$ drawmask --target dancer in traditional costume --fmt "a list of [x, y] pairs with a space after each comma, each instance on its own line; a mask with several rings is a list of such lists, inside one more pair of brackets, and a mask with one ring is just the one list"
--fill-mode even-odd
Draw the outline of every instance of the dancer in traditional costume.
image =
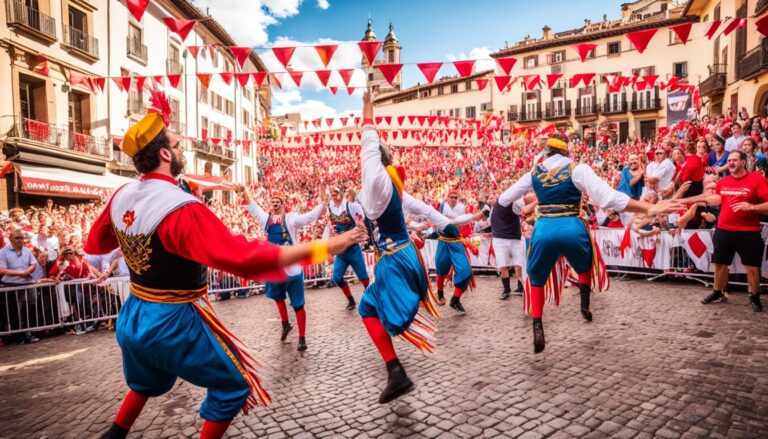
[[378, 227], [378, 238], [376, 243], [378, 260], [374, 270], [375, 280], [366, 289], [361, 299], [358, 309], [368, 332], [386, 364], [388, 375], [387, 383], [379, 398], [379, 403], [386, 403], [410, 391], [413, 386], [395, 352], [391, 337], [398, 336], [410, 342], [423, 351], [431, 353], [434, 349], [434, 338], [435, 324], [428, 316], [419, 312], [420, 305], [424, 307], [426, 313], [434, 317], [438, 316], [435, 301], [420, 253], [411, 241], [405, 222], [404, 209], [429, 216], [431, 221], [445, 228], [450, 224], [447, 219], [403, 191], [404, 172], [398, 172], [393, 166], [388, 148], [381, 143], [373, 123], [373, 108], [370, 95], [366, 93], [364, 97], [361, 158], [362, 166], [362, 181], [361, 202], [366, 214]]
[[475, 215], [466, 214], [463, 204], [458, 202], [458, 193], [455, 189], [448, 192], [447, 200], [440, 204], [440, 213], [453, 222], [454, 226], [440, 230], [435, 257], [435, 265], [438, 305], [445, 305], [444, 290], [445, 280], [453, 269], [453, 279], [454, 291], [450, 301], [450, 307], [457, 311], [462, 317], [466, 312], [460, 300], [461, 296], [467, 289], [476, 287], [471, 268], [471, 264], [468, 249], [469, 244], [461, 235], [457, 226], [484, 218], [484, 213], [479, 213]]
[[[365, 288], [370, 283], [362, 248], [358, 245], [349, 247], [343, 254], [335, 256], [333, 271], [332, 282], [340, 287], [348, 301], [346, 309], [351, 310], [356, 309], [356, 302], [351, 292], [349, 285], [343, 277], [350, 265]], [[331, 202], [328, 207], [329, 223], [326, 229], [326, 234], [339, 234], [356, 227], [357, 223], [364, 223], [365, 215], [360, 204], [344, 200], [343, 192], [337, 187], [333, 187], [331, 194]]]
[[631, 199], [626, 195], [615, 190], [597, 176], [589, 165], [575, 163], [569, 156], [567, 144], [558, 138], [550, 138], [538, 158], [543, 160], [499, 197], [498, 203], [505, 208], [533, 189], [538, 199], [537, 218], [528, 250], [526, 292], [523, 304], [527, 313], [529, 309], [533, 317], [534, 353], [542, 352], [545, 346], [542, 318], [546, 287], [548, 301], [558, 304], [565, 279], [564, 264], [560, 257], [564, 257], [578, 274], [581, 300], [581, 314], [586, 321], [591, 321], [590, 294], [594, 283], [600, 292], [608, 288], [609, 282], [601, 256], [582, 214], [581, 203], [583, 190], [604, 209], [612, 208], [618, 211], [643, 212], [653, 215], [671, 212], [679, 208], [679, 202], [661, 202], [655, 205]]
[[258, 373], [259, 364], [243, 343], [222, 324], [208, 300], [205, 266], [223, 270], [248, 279], [279, 272], [279, 268], [300, 262], [311, 263], [325, 260], [330, 253], [338, 253], [365, 237], [365, 233], [357, 229], [329, 240], [291, 247], [281, 247], [258, 241], [248, 243], [243, 236], [236, 236], [203, 204], [179, 188], [175, 178], [183, 169], [179, 142], [166, 128], [170, 119], [170, 106], [162, 94], [153, 91], [151, 112], [126, 132], [121, 148], [132, 160], [142, 178], [117, 190], [91, 229], [84, 249], [91, 254], [106, 254], [118, 247], [122, 250], [130, 272], [131, 292], [120, 311], [116, 334], [122, 353], [124, 375], [130, 389], [112, 425], [102, 438], [124, 438], [149, 398], [169, 392], [178, 377], [209, 390], [199, 411], [204, 421], [201, 438], [221, 438], [231, 421], [241, 409], [246, 413], [255, 406], [268, 404], [271, 398], [262, 386]]
[[[277, 193], [272, 194], [270, 201], [271, 205], [271, 212], [267, 213], [253, 200], [248, 191], [241, 187], [245, 202], [248, 204], [248, 211], [258, 222], [262, 229], [266, 232], [268, 242], [281, 246], [292, 245], [297, 242], [296, 237], [297, 230], [316, 221], [324, 211], [327, 200], [323, 199], [317, 206], [307, 213], [285, 212], [285, 195]], [[304, 292], [304, 274], [302, 266], [297, 264], [285, 269], [287, 280], [279, 282], [266, 282], [266, 297], [275, 301], [282, 323], [281, 341], [285, 341], [292, 328], [289, 322], [287, 308], [285, 301], [287, 296], [295, 313], [299, 334], [297, 351], [305, 351], [307, 347], [305, 338], [306, 324], [306, 316]], [[325, 191], [321, 191], [321, 196], [326, 197]]]

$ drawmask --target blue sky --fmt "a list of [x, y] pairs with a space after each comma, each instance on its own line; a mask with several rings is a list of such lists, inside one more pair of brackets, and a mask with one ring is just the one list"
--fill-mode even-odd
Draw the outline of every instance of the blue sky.
[[[544, 25], [549, 25], [555, 32], [580, 27], [586, 17], [597, 22], [606, 13], [611, 20], [620, 17], [620, 1], [598, 0], [569, 1], [565, 0], [534, 1], [524, 0], [249, 0], [196, 0], [197, 5], [210, 6], [212, 15], [233, 35], [239, 44], [261, 46], [307, 44], [332, 41], [357, 41], [361, 39], [370, 13], [378, 40], [384, 40], [390, 19], [402, 47], [401, 62], [423, 62], [484, 57], [503, 46], [505, 41], [512, 43], [528, 35], [539, 38]], [[274, 94], [273, 114], [300, 111], [305, 120], [319, 117], [319, 113], [345, 114], [360, 107], [360, 97], [340, 90], [335, 97], [327, 89], [321, 90], [311, 80], [298, 91], [292, 86]], [[406, 66], [403, 71], [403, 85], [409, 86], [425, 79], [415, 66]], [[350, 68], [349, 62], [359, 62], [356, 56], [343, 56], [340, 48], [329, 68]], [[269, 53], [259, 49], [269, 68], [275, 63]], [[297, 49], [295, 70], [306, 68]], [[311, 64], [317, 56], [308, 51], [305, 58]], [[439, 75], [453, 73], [452, 67], [443, 67]]]

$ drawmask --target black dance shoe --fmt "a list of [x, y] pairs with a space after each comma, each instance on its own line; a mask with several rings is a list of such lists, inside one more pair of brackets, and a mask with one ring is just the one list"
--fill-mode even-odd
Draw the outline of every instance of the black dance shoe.
[[542, 320], [541, 318], [533, 318], [533, 337], [534, 353], [538, 353], [542, 352], [545, 348], [545, 339]]
[[412, 390], [414, 386], [412, 381], [407, 376], [404, 369], [398, 359], [396, 358], [386, 363], [388, 374], [387, 384], [381, 393], [378, 401], [381, 405], [387, 403], [407, 393]]
[[348, 303], [346, 307], [347, 310], [354, 310], [356, 307], [356, 302], [353, 296], [349, 296], [348, 299]]
[[100, 439], [126, 439], [128, 432], [128, 430], [120, 426], [113, 422], [110, 428], [100, 436]]
[[300, 352], [306, 351], [307, 350], [307, 346], [305, 341], [305, 337], [304, 336], [300, 336], [298, 341], [298, 345], [297, 350]]
[[721, 302], [726, 302], [727, 298], [722, 291], [713, 291], [713, 292], [703, 299], [701, 301], [702, 304], [709, 304], [719, 300]]
[[584, 284], [579, 284], [581, 308], [581, 314], [585, 321], [591, 322], [593, 317], [590, 307], [590, 300], [591, 288]]
[[499, 298], [501, 299], [499, 300], [507, 300], [510, 296], [511, 292], [509, 291], [503, 291]]
[[280, 340], [283, 342], [285, 342], [289, 333], [292, 329], [292, 327], [289, 322], [285, 321], [287, 322], [282, 322], [282, 332]]
[[760, 293], [756, 293], [752, 294], [749, 294], [749, 299], [752, 306], [754, 312], [761, 312], [763, 311], [763, 307], [760, 300]]
[[460, 297], [452, 296], [450, 300], [450, 307], [457, 311], [460, 316], [462, 316], [466, 315], [466, 312], [460, 301]]

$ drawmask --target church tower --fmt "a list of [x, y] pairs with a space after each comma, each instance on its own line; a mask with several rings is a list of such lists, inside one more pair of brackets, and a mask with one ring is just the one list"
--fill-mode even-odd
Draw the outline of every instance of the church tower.
[[[400, 55], [401, 47], [395, 35], [392, 22], [390, 20], [389, 27], [389, 31], [384, 40], [383, 49], [385, 56], [385, 63], [392, 64], [396, 64], [400, 63]], [[399, 73], [393, 82], [392, 87], [397, 90], [400, 90], [401, 86], [401, 73]]]

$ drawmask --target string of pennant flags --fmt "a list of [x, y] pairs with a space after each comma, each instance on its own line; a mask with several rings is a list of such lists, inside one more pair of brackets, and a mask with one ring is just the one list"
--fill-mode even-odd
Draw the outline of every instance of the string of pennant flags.
[[[103, 92], [109, 78], [120, 91], [127, 92], [134, 86], [136, 90], [142, 90], [147, 81], [162, 86], [166, 80], [173, 88], [178, 88], [182, 77], [195, 75], [202, 86], [207, 89], [215, 75], [229, 85], [236, 81], [242, 87], [246, 87], [252, 79], [256, 87], [261, 87], [267, 78], [279, 89], [283, 89], [283, 83], [289, 79], [299, 88], [308, 73], [314, 74], [322, 86], [336, 94], [340, 88], [344, 88], [350, 96], [356, 89], [367, 87], [349, 85], [356, 68], [329, 70], [328, 66], [340, 45], [356, 45], [367, 62], [381, 73], [390, 86], [405, 65], [416, 65], [428, 84], [432, 84], [445, 64], [451, 64], [459, 77], [467, 78], [473, 75], [476, 59], [446, 62], [396, 63], [373, 63], [384, 44], [379, 41], [357, 41], [335, 44], [286, 46], [260, 48], [271, 51], [277, 61], [284, 67], [286, 71], [277, 71], [202, 73], [183, 73], [159, 75], [142, 75], [111, 77], [89, 76], [70, 71], [68, 79], [71, 85], [83, 85], [91, 89], [94, 93]], [[523, 88], [527, 91], [546, 86], [551, 89], [563, 78], [563, 74], [550, 74], [543, 78], [538, 75], [511, 76], [511, 72], [517, 61], [514, 56], [495, 58], [496, 63], [505, 75], [493, 75], [494, 82], [499, 91], [511, 91], [511, 87], [519, 81]], [[728, 18], [695, 23], [691, 22], [670, 26], [669, 30], [675, 33], [682, 45], [690, 41], [694, 26], [700, 29], [702, 36], [710, 40], [717, 35], [728, 35], [737, 29], [747, 26], [748, 18]], [[632, 77], [612, 76], [603, 76], [612, 93], [631, 85], [638, 92], [655, 85], [659, 76], [651, 75], [640, 77], [636, 75]], [[219, 47], [228, 49], [241, 71], [248, 57], [259, 47], [207, 45], [203, 46], [185, 46], [195, 60], [206, 49], [213, 58], [215, 48]], [[288, 69], [297, 49], [314, 51], [325, 69], [298, 71]], [[199, 20], [164, 17], [163, 21], [170, 31], [177, 34], [184, 42]], [[635, 49], [642, 54], [661, 27], [630, 32], [625, 35]], [[141, 20], [150, 0], [125, 0], [129, 10], [137, 20]], [[590, 85], [597, 75], [593, 73], [571, 75], [567, 83], [571, 88]], [[570, 46], [578, 55], [581, 61], [585, 62], [598, 45], [590, 43], [583, 43]], [[678, 78], [672, 77], [665, 83], [660, 83], [661, 88], [693, 92], [694, 86], [678, 83]], [[759, 33], [768, 36], [768, 15], [753, 22]], [[41, 55], [36, 70], [44, 74], [48, 72], [47, 59]], [[489, 82], [487, 78], [474, 80], [479, 90], [485, 89]], [[329, 85], [334, 77], [340, 78], [343, 86]], [[340, 83], [334, 79], [333, 84]]]

